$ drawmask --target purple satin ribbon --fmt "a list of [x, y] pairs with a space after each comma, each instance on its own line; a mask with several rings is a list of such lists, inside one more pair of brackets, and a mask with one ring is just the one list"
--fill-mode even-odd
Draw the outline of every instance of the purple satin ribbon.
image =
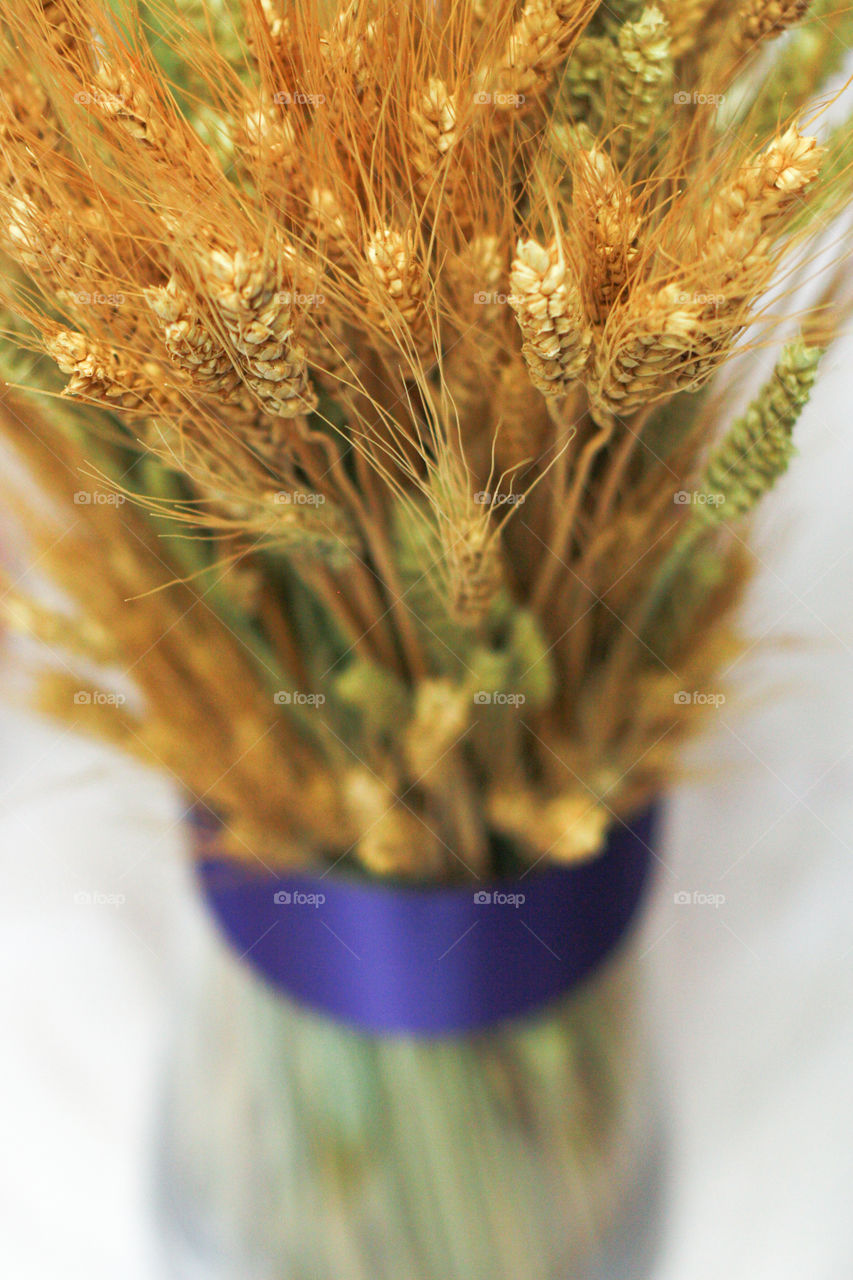
[[[436, 1036], [464, 1033], [526, 1014], [567, 992], [597, 966], [617, 944], [635, 915], [649, 875], [656, 810], [650, 808], [629, 826], [616, 823], [604, 853], [578, 866], [542, 865], [516, 878], [479, 886], [414, 888], [368, 883], [335, 873], [267, 875], [230, 860], [203, 858], [197, 870], [207, 902], [234, 950], [277, 987], [304, 1005], [368, 1032]], [[209, 823], [194, 815], [197, 827], [209, 830]]]

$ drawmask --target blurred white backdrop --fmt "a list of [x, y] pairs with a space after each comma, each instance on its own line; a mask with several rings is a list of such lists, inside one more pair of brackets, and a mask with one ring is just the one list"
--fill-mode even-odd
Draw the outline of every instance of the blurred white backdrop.
[[[744, 618], [759, 644], [731, 672], [732, 683], [750, 688], [749, 704], [730, 690], [689, 758], [696, 779], [676, 789], [669, 807], [654, 898], [641, 927], [670, 1125], [669, 1204], [665, 1246], [655, 1280], [843, 1280], [853, 1274], [853, 1099], [853, 572], [853, 440], [848, 403], [853, 342], [836, 349], [797, 435], [800, 454], [755, 531], [761, 569]], [[95, 745], [10, 707], [0, 707], [0, 1144], [0, 1271], [16, 1280], [157, 1280], [148, 1184], [164, 1038], [177, 977], [209, 937], [183, 860], [178, 799], [168, 784]]]

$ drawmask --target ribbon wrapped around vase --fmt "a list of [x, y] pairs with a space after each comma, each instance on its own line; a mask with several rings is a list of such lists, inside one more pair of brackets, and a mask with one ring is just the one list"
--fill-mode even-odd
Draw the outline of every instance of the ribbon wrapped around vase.
[[[574, 988], [614, 950], [636, 915], [650, 871], [656, 810], [652, 807], [629, 824], [615, 823], [604, 850], [597, 857], [575, 865], [542, 864], [512, 878], [484, 884], [415, 887], [368, 882], [332, 872], [270, 874], [228, 859], [203, 856], [197, 864], [201, 887], [212, 913], [235, 951], [276, 987], [303, 1005], [370, 1033], [433, 1036], [463, 1034], [532, 1012]], [[193, 820], [209, 849], [210, 822], [194, 813]]]

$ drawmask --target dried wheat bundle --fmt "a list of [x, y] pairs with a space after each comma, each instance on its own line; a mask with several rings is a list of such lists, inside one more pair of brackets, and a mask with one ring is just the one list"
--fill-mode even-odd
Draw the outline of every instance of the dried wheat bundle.
[[[839, 52], [853, 35], [851, 10], [825, 1], [750, 0], [748, 5], [590, 0], [438, 0], [401, 6], [396, 0], [8, 0], [1, 17], [0, 248], [3, 258], [3, 436], [38, 484], [9, 498], [29, 533], [34, 564], [60, 585], [67, 607], [59, 614], [23, 584], [4, 583], [2, 611], [53, 655], [39, 674], [39, 705], [73, 725], [107, 736], [173, 776], [223, 822], [233, 855], [275, 862], [346, 860], [373, 874], [437, 880], [488, 874], [497, 832], [530, 861], [593, 857], [609, 830], [666, 785], [681, 740], [717, 688], [722, 657], [736, 652], [732, 616], [749, 569], [743, 522], [790, 461], [795, 423], [849, 299], [842, 235], [853, 138], [839, 118]], [[701, 389], [724, 378], [732, 356], [774, 348], [776, 369], [751, 404], [729, 422]], [[810, 315], [794, 294], [830, 236], [838, 264]]]

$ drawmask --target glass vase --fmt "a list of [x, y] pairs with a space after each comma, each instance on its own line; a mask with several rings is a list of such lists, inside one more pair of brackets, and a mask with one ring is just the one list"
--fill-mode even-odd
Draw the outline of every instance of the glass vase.
[[636, 954], [632, 935], [581, 985], [536, 1013], [474, 1033], [433, 1038], [367, 1034], [302, 1007], [275, 988], [211, 929], [205, 957], [182, 1004], [169, 1067], [157, 1174], [164, 1275], [179, 1280], [638, 1280], [650, 1276], [658, 1233], [661, 1160]]

